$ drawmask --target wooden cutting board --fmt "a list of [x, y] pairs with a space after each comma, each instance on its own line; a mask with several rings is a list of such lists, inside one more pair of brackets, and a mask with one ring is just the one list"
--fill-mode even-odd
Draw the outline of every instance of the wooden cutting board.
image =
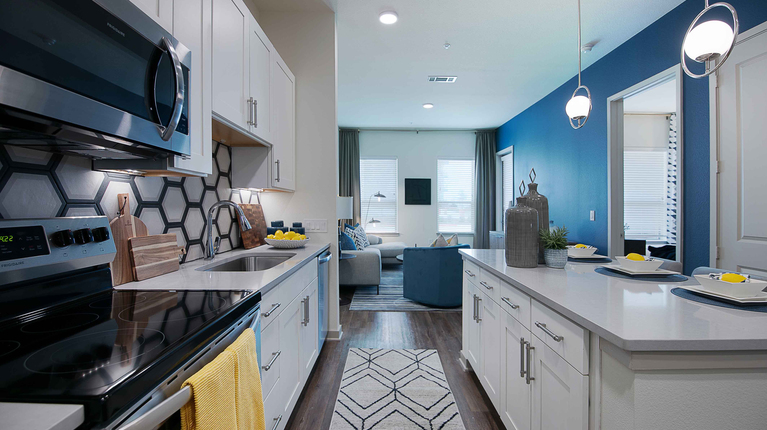
[[249, 249], [266, 244], [265, 240], [264, 240], [267, 234], [267, 228], [262, 208], [260, 204], [239, 204], [252, 227], [251, 230], [244, 231], [242, 226], [238, 219], [243, 246], [245, 249]]
[[114, 260], [110, 265], [112, 277], [113, 286], [124, 284], [135, 280], [130, 257], [128, 240], [133, 237], [143, 236], [147, 236], [148, 233], [146, 225], [137, 217], [131, 215], [130, 207], [129, 194], [125, 193], [117, 196], [118, 201], [119, 215], [110, 222], [110, 227], [117, 251]]
[[135, 280], [140, 281], [179, 270], [179, 256], [182, 252], [177, 243], [177, 236], [173, 233], [164, 234], [130, 238], [128, 241]]

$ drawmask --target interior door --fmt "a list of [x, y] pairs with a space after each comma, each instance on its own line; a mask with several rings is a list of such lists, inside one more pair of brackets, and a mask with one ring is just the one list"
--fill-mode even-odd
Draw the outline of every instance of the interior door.
[[250, 15], [243, 3], [238, 0], [213, 0], [212, 35], [212, 107], [213, 111], [230, 122], [245, 129], [249, 128], [247, 124], [249, 112], [247, 101], [248, 87], [248, 47], [249, 41], [248, 32]]
[[272, 175], [274, 187], [291, 190], [295, 190], [295, 174], [294, 169], [295, 151], [294, 82], [293, 75], [279, 57], [275, 54], [276, 60], [272, 62], [272, 96], [271, 100], [272, 106], [272, 149], [274, 174]]
[[303, 315], [300, 339], [300, 350], [302, 379], [305, 380], [311, 371], [318, 354], [318, 279], [316, 279], [305, 288], [300, 297], [303, 304]]
[[482, 291], [480, 305], [480, 328], [483, 348], [481, 357], [482, 363], [482, 371], [481, 382], [488, 396], [497, 409], [500, 398], [501, 370], [501, 336], [500, 332], [501, 326], [501, 315], [503, 312], [498, 304], [493, 301]]
[[250, 64], [249, 73], [250, 96], [253, 104], [253, 118], [250, 124], [250, 130], [257, 136], [267, 141], [271, 141], [270, 130], [270, 65], [271, 45], [255, 19], [251, 18], [250, 23], [249, 60]]
[[532, 348], [528, 370], [533, 376], [531, 396], [532, 400], [532, 430], [588, 430], [588, 377], [581, 374], [552, 349], [536, 337], [532, 335]]
[[502, 420], [508, 430], [529, 430], [531, 415], [530, 411], [531, 393], [530, 385], [526, 384], [526, 379], [523, 373], [525, 366], [524, 357], [524, 342], [531, 342], [531, 333], [517, 320], [505, 312], [502, 312], [503, 325], [501, 342], [502, 346], [501, 391], [499, 412]]
[[728, 60], [718, 72], [719, 112], [719, 161], [720, 173], [718, 177], [718, 231], [719, 257], [717, 264], [720, 268], [767, 276], [767, 193], [767, 170], [764, 165], [767, 157], [767, 80], [767, 28], [761, 33], [737, 44]]

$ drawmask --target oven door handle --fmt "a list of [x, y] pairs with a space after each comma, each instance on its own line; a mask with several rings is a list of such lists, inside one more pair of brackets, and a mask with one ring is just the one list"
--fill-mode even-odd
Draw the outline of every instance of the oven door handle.
[[153, 429], [160, 425], [183, 407], [192, 397], [192, 392], [190, 387], [186, 386], [166, 399], [143, 415], [116, 430], [144, 430]]
[[156, 87], [158, 67], [155, 73], [155, 84], [154, 99], [155, 110], [160, 123], [157, 126], [160, 132], [161, 137], [163, 141], [167, 141], [171, 138], [179, 123], [183, 108], [185, 96], [185, 87], [182, 66], [174, 47], [170, 40], [166, 37], [162, 37], [161, 44], [171, 59], [173, 64], [173, 69], [175, 77], [175, 93], [172, 112], [170, 120], [167, 126], [163, 126], [157, 108], [157, 96]]

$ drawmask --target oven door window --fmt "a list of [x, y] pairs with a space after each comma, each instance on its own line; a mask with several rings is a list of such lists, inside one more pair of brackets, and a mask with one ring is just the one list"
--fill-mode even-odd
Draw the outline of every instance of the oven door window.
[[170, 57], [163, 50], [91, 0], [11, 0], [4, 3], [0, 19], [0, 45], [4, 54], [0, 57], [0, 64], [157, 124], [168, 124], [175, 87]]

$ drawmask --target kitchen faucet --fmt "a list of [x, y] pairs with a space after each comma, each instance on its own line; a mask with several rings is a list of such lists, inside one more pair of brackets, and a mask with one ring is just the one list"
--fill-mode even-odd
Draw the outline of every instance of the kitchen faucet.
[[215, 242], [213, 241], [212, 224], [213, 215], [216, 210], [223, 206], [229, 206], [234, 208], [238, 215], [242, 231], [247, 231], [251, 229], [251, 226], [240, 206], [231, 201], [223, 200], [213, 204], [208, 211], [206, 223], [207, 233], [207, 243], [205, 249], [205, 260], [210, 260], [214, 258], [219, 248], [221, 238], [217, 235]]

